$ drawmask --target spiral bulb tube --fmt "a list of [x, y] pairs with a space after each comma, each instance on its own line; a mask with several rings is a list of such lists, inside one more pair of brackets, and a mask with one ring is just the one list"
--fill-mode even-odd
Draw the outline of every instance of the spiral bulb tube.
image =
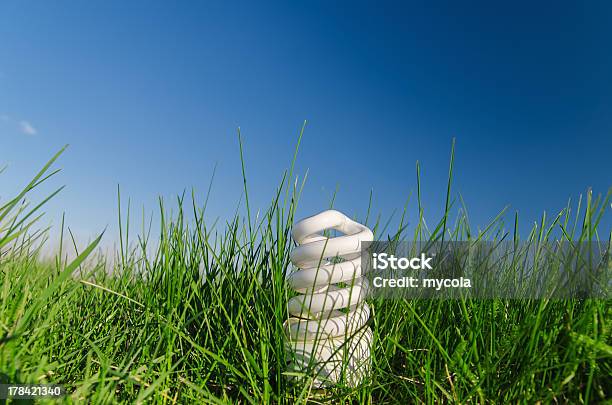
[[[342, 381], [350, 386], [357, 386], [370, 371], [372, 331], [366, 324], [369, 318], [370, 310], [364, 299], [367, 293], [367, 280], [362, 278], [361, 257], [361, 245], [363, 241], [371, 241], [374, 235], [369, 228], [352, 220], [337, 210], [328, 210], [302, 220], [294, 225], [292, 235], [298, 246], [290, 254], [291, 263], [297, 268], [287, 276], [287, 284], [299, 294], [288, 301], [288, 311], [291, 317], [285, 323], [287, 338], [286, 348], [290, 362], [288, 370], [302, 374], [312, 369], [314, 376], [314, 385], [322, 388]], [[322, 232], [333, 229], [342, 232], [342, 237], [325, 237]]]

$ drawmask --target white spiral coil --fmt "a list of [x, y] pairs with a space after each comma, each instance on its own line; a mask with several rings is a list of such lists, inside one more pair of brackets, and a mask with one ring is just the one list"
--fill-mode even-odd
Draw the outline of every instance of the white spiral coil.
[[[298, 245], [290, 254], [291, 263], [298, 269], [287, 276], [287, 284], [299, 294], [288, 301], [288, 311], [291, 316], [285, 324], [288, 340], [286, 346], [290, 360], [289, 371], [302, 373], [309, 369], [314, 371], [314, 385], [322, 388], [342, 381], [351, 386], [357, 386], [369, 372], [372, 331], [366, 324], [370, 314], [369, 306], [363, 301], [367, 293], [367, 281], [362, 277], [361, 258], [361, 242], [373, 240], [373, 232], [365, 226], [354, 221], [338, 211], [328, 210], [298, 222], [293, 226], [292, 235]], [[323, 231], [334, 229], [345, 235], [332, 238], [324, 236]]]

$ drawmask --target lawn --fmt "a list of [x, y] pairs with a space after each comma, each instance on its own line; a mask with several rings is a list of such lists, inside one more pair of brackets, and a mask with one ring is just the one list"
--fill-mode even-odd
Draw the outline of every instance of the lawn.
[[[64, 402], [255, 403], [349, 402], [354, 403], [593, 403], [612, 398], [612, 317], [610, 299], [538, 299], [372, 300], [369, 324], [374, 334], [371, 375], [362, 385], [352, 388], [342, 384], [319, 391], [307, 379], [293, 384], [283, 374], [286, 362], [283, 322], [288, 318], [286, 303], [293, 293], [283, 283], [293, 245], [290, 234], [303, 183], [296, 180], [292, 163], [266, 210], [255, 216], [249, 207], [247, 170], [244, 166], [244, 215], [212, 223], [206, 220], [206, 202], [200, 204], [190, 196], [179, 196], [171, 211], [161, 199], [159, 205], [160, 229], [149, 229], [146, 220], [138, 234], [128, 227], [132, 214], [119, 196], [121, 243], [114, 259], [96, 253], [100, 237], [69, 260], [59, 253], [54, 260], [43, 260], [40, 251], [46, 230], [38, 230], [36, 221], [45, 204], [25, 206], [21, 203], [32, 190], [54, 182], [59, 151], [15, 199], [4, 196], [0, 203], [0, 378], [3, 383], [62, 383], [68, 392]], [[432, 227], [426, 227], [419, 192], [414, 200], [422, 221], [406, 226], [403, 216], [398, 229], [391, 229], [376, 215], [356, 219], [371, 226], [377, 239], [438, 239], [442, 233], [449, 240], [520, 238], [517, 218], [503, 211], [482, 230], [473, 231], [463, 210], [450, 210], [457, 202], [452, 193], [452, 156], [445, 215]], [[601, 219], [609, 215], [610, 192], [598, 198], [589, 191], [580, 201], [549, 218], [545, 214], [521, 241], [528, 243], [558, 239], [609, 242], [611, 229], [600, 229]], [[62, 228], [62, 244], [73, 244], [69, 233]]]

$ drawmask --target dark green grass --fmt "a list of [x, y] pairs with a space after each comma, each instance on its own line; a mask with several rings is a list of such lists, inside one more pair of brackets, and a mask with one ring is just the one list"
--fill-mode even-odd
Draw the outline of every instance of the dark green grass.
[[[19, 196], [0, 207], [0, 379], [10, 383], [63, 383], [70, 393], [65, 402], [256, 403], [276, 402], [475, 403], [541, 402], [580, 403], [600, 402], [612, 396], [611, 301], [605, 300], [373, 300], [370, 325], [374, 332], [372, 376], [364, 385], [353, 389], [341, 386], [317, 392], [307, 382], [291, 386], [284, 377], [283, 322], [287, 317], [286, 302], [291, 293], [283, 285], [292, 243], [289, 236], [302, 185], [294, 178], [293, 165], [285, 174], [267, 210], [258, 216], [250, 211], [244, 165], [246, 216], [238, 215], [222, 224], [205, 222], [206, 204], [200, 205], [191, 198], [179, 197], [173, 217], [160, 199], [161, 229], [150, 230], [145, 220], [138, 236], [129, 235], [129, 209], [120, 214], [121, 244], [115, 261], [92, 255], [98, 239], [69, 264], [59, 256], [53, 263], [39, 259], [38, 248], [45, 232], [35, 232], [31, 223], [40, 207], [23, 208], [23, 197], [47, 177], [53, 160]], [[399, 229], [393, 231], [380, 218], [356, 218], [368, 222], [378, 238], [468, 240], [520, 239], [516, 224], [507, 228], [503, 211], [483, 231], [472, 231], [465, 214], [450, 218], [454, 201], [451, 189], [452, 161], [445, 214], [431, 231], [425, 224], [417, 172], [417, 205], [420, 222], [407, 228], [402, 215]], [[568, 207], [550, 220], [543, 216], [524, 242], [544, 241], [561, 234], [561, 239], [610, 241], [610, 229], [598, 229], [602, 217], [609, 215], [610, 195], [595, 199], [589, 191], [576, 207]], [[113, 276], [103, 269], [113, 266]], [[61, 243], [73, 243], [65, 236]]]

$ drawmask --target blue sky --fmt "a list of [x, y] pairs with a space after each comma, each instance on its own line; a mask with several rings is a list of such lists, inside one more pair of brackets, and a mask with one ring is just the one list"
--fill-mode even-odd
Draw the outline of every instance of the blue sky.
[[[546, 2], [415, 4], [404, 2], [76, 2], [7, 1], [0, 3], [0, 162], [9, 166], [0, 178], [0, 195], [5, 198], [21, 185], [64, 143], [72, 145], [59, 162], [64, 171], [53, 183], [68, 187], [48, 208], [48, 221], [56, 223], [63, 210], [79, 238], [88, 238], [110, 224], [109, 242], [115, 237], [117, 183], [136, 207], [154, 210], [157, 195], [169, 197], [193, 187], [202, 201], [215, 165], [217, 172], [210, 203], [210, 217], [229, 218], [238, 203], [242, 188], [236, 131], [241, 127], [253, 207], [264, 208], [288, 165], [303, 121], [308, 120], [298, 162], [298, 174], [310, 170], [299, 214], [308, 215], [325, 208], [337, 187], [336, 208], [363, 217], [371, 188], [374, 192], [374, 210], [386, 216], [403, 206], [408, 195], [416, 190], [415, 161], [421, 162], [424, 206], [430, 223], [439, 218], [444, 202], [451, 138], [457, 138], [454, 190], [464, 197], [473, 226], [483, 226], [506, 205], [519, 212], [522, 224], [530, 225], [545, 211], [556, 212], [589, 187], [602, 194], [612, 185], [612, 43], [611, 4], [606, 2]], [[409, 207], [413, 220], [417, 208], [414, 197]]]

